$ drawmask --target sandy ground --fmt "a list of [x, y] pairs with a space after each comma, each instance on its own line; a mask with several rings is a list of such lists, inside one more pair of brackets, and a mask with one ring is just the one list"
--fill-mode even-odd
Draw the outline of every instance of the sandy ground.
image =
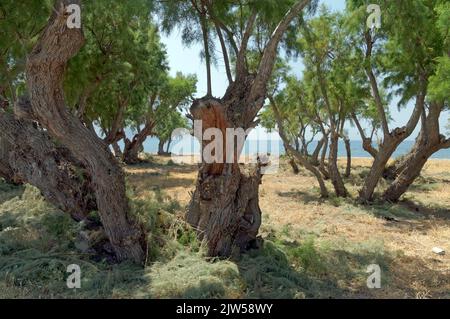
[[[343, 200], [334, 198], [326, 201], [319, 199], [317, 181], [304, 170], [298, 175], [294, 175], [286, 165], [282, 165], [278, 173], [265, 176], [260, 191], [260, 205], [263, 212], [263, 225], [261, 229], [263, 237], [271, 228], [279, 230], [289, 229], [291, 233], [307, 233], [316, 235], [320, 241], [346, 246], [358, 245], [370, 243], [380, 246], [387, 255], [394, 256], [388, 265], [392, 290], [387, 291], [371, 292], [371, 297], [404, 297], [423, 298], [450, 294], [450, 160], [430, 160], [419, 180], [404, 197], [401, 203], [394, 205], [382, 203], [364, 208], [353, 203], [353, 199]], [[161, 189], [185, 206], [188, 202], [195, 185], [197, 165], [167, 165], [168, 158], [155, 158], [156, 164], [146, 164], [126, 169], [129, 182], [139, 196], [145, 197], [156, 188]], [[361, 183], [360, 174], [368, 170], [371, 160], [354, 158], [352, 177], [346, 181], [353, 198], [357, 197], [357, 191]], [[442, 247], [447, 253], [443, 256], [433, 254], [432, 247]], [[177, 158], [178, 162], [191, 160]], [[331, 184], [327, 185], [331, 191]]]

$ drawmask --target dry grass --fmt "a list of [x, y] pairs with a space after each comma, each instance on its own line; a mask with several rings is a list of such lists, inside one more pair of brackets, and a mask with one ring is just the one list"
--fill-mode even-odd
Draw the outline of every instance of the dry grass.
[[[194, 298], [450, 298], [450, 161], [430, 161], [421, 176], [399, 204], [375, 203], [371, 206], [355, 205], [355, 198], [370, 164], [368, 159], [354, 159], [352, 176], [345, 181], [353, 198], [346, 199], [333, 198], [320, 200], [316, 180], [303, 170], [298, 176], [293, 174], [285, 163], [277, 174], [265, 175], [260, 193], [260, 203], [263, 213], [261, 233], [265, 240], [264, 248], [250, 252], [237, 261], [217, 261], [204, 258], [203, 250], [194, 233], [181, 219], [195, 185], [197, 166], [189, 163], [175, 164], [169, 158], [153, 157], [150, 163], [125, 168], [133, 210], [140, 215], [150, 231], [150, 260], [145, 270], [128, 264], [116, 265], [96, 261], [77, 252], [73, 244], [80, 226], [44, 202], [38, 191], [29, 187], [16, 187], [0, 182], [0, 298]], [[75, 292], [65, 288], [65, 266], [71, 263], [83, 264], [83, 289]], [[382, 270], [382, 289], [367, 289], [367, 266], [371, 264], [379, 264]], [[447, 254], [439, 257], [431, 251], [436, 245], [445, 249]], [[381, 192], [386, 185], [383, 181], [377, 192]]]
[[[341, 283], [357, 297], [393, 297], [397, 298], [436, 297], [450, 297], [450, 160], [430, 160], [424, 170], [423, 174], [399, 204], [375, 204], [369, 207], [355, 205], [353, 199], [344, 200], [335, 198], [319, 200], [317, 184], [314, 178], [304, 171], [299, 175], [293, 175], [287, 166], [283, 165], [277, 174], [265, 176], [261, 189], [260, 203], [264, 216], [262, 231], [264, 237], [269, 237], [273, 233], [282, 234], [288, 242], [301, 242], [312, 236], [318, 246], [328, 246], [332, 252], [357, 250], [364, 246], [372, 246], [389, 259], [386, 266], [389, 279], [388, 287], [380, 290], [369, 290], [360, 282]], [[143, 197], [154, 188], [164, 189], [169, 196], [177, 199], [183, 205], [187, 205], [196, 180], [196, 165], [186, 164], [174, 167], [167, 164], [168, 158], [155, 158], [156, 164], [127, 168], [130, 184], [134, 186], [138, 194]], [[371, 160], [355, 158], [353, 162], [352, 177], [346, 181], [353, 198], [356, 197], [364, 172], [368, 170]], [[443, 256], [434, 255], [432, 248], [436, 246], [442, 247], [447, 253]], [[384, 217], [393, 217], [396, 221], [389, 221]], [[378, 192], [384, 187], [382, 182]]]

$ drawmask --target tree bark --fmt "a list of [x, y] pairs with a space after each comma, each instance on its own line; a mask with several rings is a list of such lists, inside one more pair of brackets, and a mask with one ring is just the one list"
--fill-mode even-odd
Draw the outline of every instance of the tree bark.
[[[261, 221], [261, 213], [258, 196], [262, 175], [263, 163], [247, 169], [237, 163], [242, 150], [235, 147], [232, 156], [232, 163], [225, 163], [227, 149], [222, 150], [223, 160], [207, 163], [204, 158], [199, 173], [196, 187], [186, 216], [187, 220], [197, 231], [200, 238], [206, 242], [209, 256], [229, 257], [234, 252], [241, 252], [255, 246], [258, 242], [257, 237]], [[243, 37], [240, 50], [237, 55], [236, 80], [230, 84], [222, 99], [215, 99], [210, 96], [201, 99], [195, 100], [191, 107], [191, 117], [195, 120], [202, 120], [202, 126], [201, 135], [209, 128], [215, 128], [220, 130], [224, 138], [223, 145], [226, 145], [226, 129], [241, 129], [245, 131], [256, 126], [255, 118], [264, 104], [267, 92], [267, 85], [272, 73], [277, 53], [278, 45], [291, 22], [310, 1], [305, 0], [297, 2], [280, 22], [269, 40], [260, 63], [259, 70], [256, 75], [249, 74], [245, 61], [248, 40], [251, 34], [256, 14], [252, 14]], [[206, 145], [201, 136], [197, 136], [204, 148]]]
[[321, 151], [325, 144], [326, 138], [327, 137], [323, 137], [318, 143], [312, 155], [311, 156], [311, 164], [315, 165], [313, 166], [317, 166], [320, 164], [319, 160], [319, 156]]
[[442, 149], [450, 148], [450, 139], [445, 139], [445, 137], [441, 136], [440, 141], [432, 144], [422, 144], [415, 148], [410, 155], [408, 164], [401, 170], [396, 178], [384, 193], [383, 195], [383, 199], [390, 202], [397, 202], [413, 183], [420, 174], [428, 159], [436, 152]]
[[343, 175], [347, 178], [350, 177], [351, 173], [352, 160], [351, 147], [351, 143], [350, 139], [346, 138], [344, 138], [344, 141], [346, 149], [347, 159], [345, 175]]
[[326, 157], [328, 149], [329, 142], [329, 138], [328, 135], [324, 135], [324, 145], [322, 149], [322, 152], [320, 161], [319, 166], [319, 170], [322, 174], [323, 175], [325, 180], [328, 180], [330, 177], [330, 175], [327, 169]]
[[164, 146], [165, 142], [163, 140], [159, 140], [158, 147], [158, 155], [164, 155], [165, 151], [164, 150]]
[[186, 218], [189, 223], [199, 230], [199, 238], [207, 242], [209, 256], [228, 257], [235, 253], [240, 253], [257, 246], [257, 237], [261, 223], [261, 212], [258, 199], [259, 185], [262, 179], [260, 165], [252, 169], [241, 169], [238, 165], [231, 169], [227, 163], [223, 168], [226, 169], [230, 168], [231, 173], [220, 175], [210, 175], [208, 164], [204, 165], [198, 176], [197, 186], [192, 198]]
[[83, 163], [91, 176], [101, 220], [118, 260], [122, 261], [128, 259], [141, 264], [145, 258], [144, 250], [146, 245], [145, 235], [142, 229], [135, 224], [128, 214], [129, 210], [126, 194], [124, 174], [105, 143], [82, 124], [66, 107], [62, 84], [67, 63], [80, 49], [85, 44], [82, 29], [68, 29], [67, 24], [67, 5], [75, 3], [79, 5], [80, 1], [68, 0], [57, 0], [51, 17], [36, 46], [28, 57], [26, 70], [28, 88], [33, 111], [38, 120], [53, 138], [59, 141], [70, 150], [79, 161]]
[[[158, 155], [163, 156], [169, 156], [170, 154], [170, 142], [171, 144], [170, 138], [168, 142], [161, 140], [160, 138], [158, 145]], [[165, 149], [164, 147], [166, 144], [167, 143], [167, 148]]]
[[[9, 160], [9, 150], [11, 146], [11, 144], [3, 137], [2, 136], [2, 131], [0, 131], [0, 178], [1, 178], [5, 179], [7, 183], [14, 184], [20, 184], [22, 183], [21, 179], [17, 179], [14, 175], [15, 175], [13, 169], [10, 165]], [[4, 114], [0, 113], [0, 123], [2, 120], [1, 116]]]
[[328, 163], [328, 170], [330, 177], [330, 179], [334, 187], [336, 195], [339, 197], [347, 197], [348, 193], [344, 183], [341, 176], [337, 162], [338, 158], [338, 147], [339, 135], [333, 132], [332, 131], [330, 141], [331, 139], [329, 156]]
[[148, 121], [143, 129], [137, 134], [133, 137], [132, 141], [126, 138], [125, 141], [125, 147], [123, 153], [123, 160], [126, 164], [131, 165], [137, 164], [141, 162], [138, 155], [144, 151], [144, 144], [147, 138], [151, 135], [153, 131], [154, 125], [153, 121]]
[[407, 191], [410, 186], [420, 174], [424, 166], [430, 157], [439, 150], [450, 147], [450, 139], [446, 139], [443, 135], [440, 134], [439, 123], [439, 118], [443, 108], [443, 104], [431, 102], [429, 112], [423, 122], [420, 133], [412, 150], [397, 163], [392, 170], [395, 179], [384, 193], [383, 198], [388, 201], [393, 202], [397, 202], [403, 194]]
[[382, 101], [376, 77], [375, 76], [371, 64], [373, 44], [374, 42], [368, 30], [365, 35], [367, 47], [366, 54], [366, 73], [368, 77], [372, 91], [373, 98], [378, 110], [378, 114], [382, 120], [383, 136], [383, 142], [375, 156], [373, 164], [362, 188], [359, 193], [359, 202], [366, 203], [372, 201], [374, 192], [377, 185], [385, 170], [386, 165], [400, 143], [412, 134], [419, 121], [421, 113], [424, 108], [428, 82], [427, 76], [419, 69], [417, 78], [418, 84], [418, 90], [416, 96], [416, 101], [414, 109], [405, 127], [397, 128], [390, 133], [386, 113]]
[[0, 145], [0, 174], [12, 183], [28, 183], [38, 188], [47, 201], [63, 211], [69, 213], [74, 220], [79, 221], [84, 220], [91, 211], [98, 210], [92, 182], [89, 174], [84, 166], [74, 158], [68, 149], [56, 146], [45, 132], [37, 128], [35, 124], [27, 120], [16, 120], [11, 114], [0, 113]]
[[292, 169], [292, 172], [296, 175], [298, 175], [300, 172], [300, 170], [294, 158], [290, 156], [289, 157], [289, 163]]
[[111, 145], [113, 149], [114, 153], [114, 156], [119, 160], [121, 160], [123, 158], [123, 154], [119, 145], [118, 142], [113, 142]]
[[425, 93], [423, 92], [418, 95], [415, 108], [409, 122], [406, 127], [401, 128], [397, 128], [390, 134], [384, 137], [383, 143], [380, 146], [370, 170], [369, 174], [366, 178], [363, 187], [359, 192], [360, 202], [365, 203], [372, 201], [374, 192], [379, 181], [385, 171], [386, 165], [399, 145], [409, 136], [411, 135], [419, 120], [420, 116], [420, 111], [423, 107], [425, 99]]
[[172, 138], [173, 137], [169, 137], [169, 141], [168, 139], [166, 149], [166, 154], [170, 155], [171, 153], [170, 148], [171, 150]]

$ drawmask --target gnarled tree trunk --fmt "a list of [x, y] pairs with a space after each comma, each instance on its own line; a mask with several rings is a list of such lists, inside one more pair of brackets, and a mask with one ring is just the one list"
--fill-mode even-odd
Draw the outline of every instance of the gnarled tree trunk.
[[121, 160], [123, 158], [123, 154], [121, 149], [118, 143], [119, 142], [113, 142], [111, 145], [112, 148], [114, 152], [114, 157], [115, 155], [116, 159]]
[[152, 134], [155, 124], [151, 119], [148, 119], [146, 124], [143, 129], [138, 132], [131, 141], [125, 137], [125, 147], [123, 153], [123, 160], [126, 164], [131, 165], [140, 163], [139, 154], [144, 151], [144, 143], [148, 137]]
[[420, 174], [424, 166], [430, 157], [439, 150], [450, 147], [450, 139], [446, 139], [443, 135], [440, 134], [439, 123], [439, 119], [443, 106], [442, 104], [436, 103], [430, 103], [429, 113], [423, 121], [420, 133], [412, 150], [405, 156], [394, 166], [393, 175], [396, 178], [384, 193], [383, 198], [388, 201], [394, 202], [398, 201], [403, 194], [407, 191], [410, 186]]
[[125, 189], [124, 174], [105, 143], [81, 123], [79, 119], [70, 113], [65, 103], [63, 88], [64, 71], [70, 58], [76, 54], [84, 44], [84, 37], [81, 29], [69, 29], [67, 25], [67, 5], [72, 4], [79, 4], [81, 1], [69, 0], [57, 0], [51, 17], [36, 46], [28, 57], [26, 70], [28, 88], [33, 111], [40, 124], [47, 129], [51, 137], [61, 142], [86, 168], [91, 176], [101, 220], [108, 237], [119, 261], [129, 259], [139, 263], [144, 262], [145, 235], [141, 228], [137, 226], [128, 214], [129, 210]]
[[[375, 155], [373, 164], [362, 188], [359, 193], [359, 202], [366, 203], [372, 201], [375, 189], [385, 170], [386, 165], [398, 146], [408, 137], [412, 134], [419, 121], [421, 113], [424, 108], [426, 94], [427, 92], [428, 78], [418, 66], [417, 72], [418, 90], [416, 96], [416, 101], [414, 109], [408, 122], [404, 127], [395, 129], [390, 131], [380, 91], [378, 87], [377, 79], [371, 65], [372, 51], [374, 42], [369, 31], [366, 31], [365, 35], [367, 47], [366, 54], [366, 73], [370, 83], [375, 104], [380, 118], [383, 131], [383, 142], [380, 146], [378, 152], [369, 152], [373, 155]], [[371, 151], [371, 143], [370, 146], [362, 133], [365, 147]], [[357, 117], [353, 115], [354, 121]], [[355, 121], [360, 129], [358, 123]]]
[[145, 141], [138, 139], [134, 139], [131, 141], [127, 139], [125, 141], [125, 146], [123, 154], [123, 160], [126, 164], [131, 165], [137, 164], [141, 162], [139, 158], [139, 154], [144, 150], [143, 143]]
[[365, 179], [363, 187], [359, 192], [360, 200], [361, 202], [366, 203], [372, 200], [375, 189], [379, 181], [382, 176], [385, 169], [386, 165], [400, 143], [408, 136], [405, 131], [401, 129], [396, 129], [389, 137], [385, 137], [383, 143], [380, 147], [377, 153], [368, 175]]
[[97, 210], [96, 200], [91, 179], [83, 165], [74, 159], [69, 150], [62, 147], [56, 147], [47, 134], [43, 131], [37, 128], [35, 124], [28, 120], [17, 120], [10, 114], [0, 112], [0, 154], [0, 174], [11, 182], [20, 183], [28, 183], [38, 188], [46, 200], [65, 212], [69, 213], [74, 220], [81, 221], [92, 211]]
[[[257, 236], [261, 222], [261, 211], [259, 205], [259, 188], [262, 178], [260, 164], [250, 170], [237, 164], [237, 160], [240, 150], [234, 149], [234, 163], [226, 163], [226, 151], [224, 147], [221, 159], [211, 163], [203, 163], [199, 173], [196, 188], [191, 201], [186, 218], [188, 222], [198, 230], [200, 239], [205, 240], [208, 246], [208, 256], [228, 257], [234, 252], [238, 253], [246, 250], [257, 244]], [[236, 127], [229, 118], [227, 110], [232, 109], [233, 99], [223, 100], [217, 100], [210, 98], [194, 101], [191, 112], [195, 119], [202, 120], [202, 135], [208, 128], [217, 128], [221, 130], [224, 138], [224, 145], [226, 144], [226, 129]], [[208, 143], [202, 141], [203, 147]]]
[[314, 165], [310, 163], [307, 158], [303, 156], [303, 154], [294, 148], [290, 145], [284, 129], [281, 116], [276, 104], [273, 98], [270, 98], [272, 105], [271, 104], [274, 113], [278, 128], [280, 137], [282, 139], [287, 152], [293, 157], [297, 159], [301, 165], [302, 165], [315, 176], [318, 182], [320, 187], [321, 197], [324, 198], [328, 198], [329, 195], [323, 178], [320, 172]]
[[[257, 236], [261, 222], [258, 194], [261, 181], [261, 163], [253, 169], [245, 169], [237, 163], [242, 149], [235, 148], [232, 163], [223, 163], [227, 156], [225, 147], [222, 153], [222, 161], [207, 163], [204, 158], [199, 174], [196, 188], [187, 215], [187, 220], [197, 230], [200, 237], [206, 241], [209, 255], [226, 257], [231, 255], [233, 251], [243, 251], [254, 245], [257, 241]], [[223, 99], [213, 99], [209, 93], [205, 98], [194, 101], [191, 109], [192, 119], [202, 121], [202, 133], [209, 128], [215, 128], [220, 130], [225, 138], [223, 145], [226, 146], [226, 128], [247, 130], [256, 126], [255, 118], [262, 107], [266, 98], [268, 84], [274, 67], [278, 45], [291, 22], [309, 4], [310, 0], [297, 1], [279, 23], [267, 44], [260, 62], [257, 74], [250, 76], [246, 63], [247, 47], [257, 15], [256, 10], [252, 13], [241, 40], [241, 47], [237, 53], [236, 64], [236, 80], [231, 83]]]

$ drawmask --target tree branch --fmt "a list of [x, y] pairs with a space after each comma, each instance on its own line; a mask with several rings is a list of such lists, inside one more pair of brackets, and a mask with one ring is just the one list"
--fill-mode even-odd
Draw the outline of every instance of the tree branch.
[[377, 80], [372, 69], [371, 62], [373, 47], [374, 42], [373, 41], [371, 35], [368, 30], [365, 34], [366, 43], [367, 47], [366, 52], [366, 73], [369, 79], [370, 85], [371, 85], [372, 93], [379, 115], [381, 119], [383, 131], [385, 138], [390, 134], [390, 132], [386, 114], [378, 86]]
[[271, 76], [275, 62], [278, 46], [284, 34], [295, 17], [297, 17], [302, 10], [312, 1], [310, 0], [302, 0], [294, 4], [277, 26], [272, 35], [264, 51], [264, 53], [260, 63], [258, 72], [250, 93], [250, 101], [256, 101], [265, 97], [267, 84]]

